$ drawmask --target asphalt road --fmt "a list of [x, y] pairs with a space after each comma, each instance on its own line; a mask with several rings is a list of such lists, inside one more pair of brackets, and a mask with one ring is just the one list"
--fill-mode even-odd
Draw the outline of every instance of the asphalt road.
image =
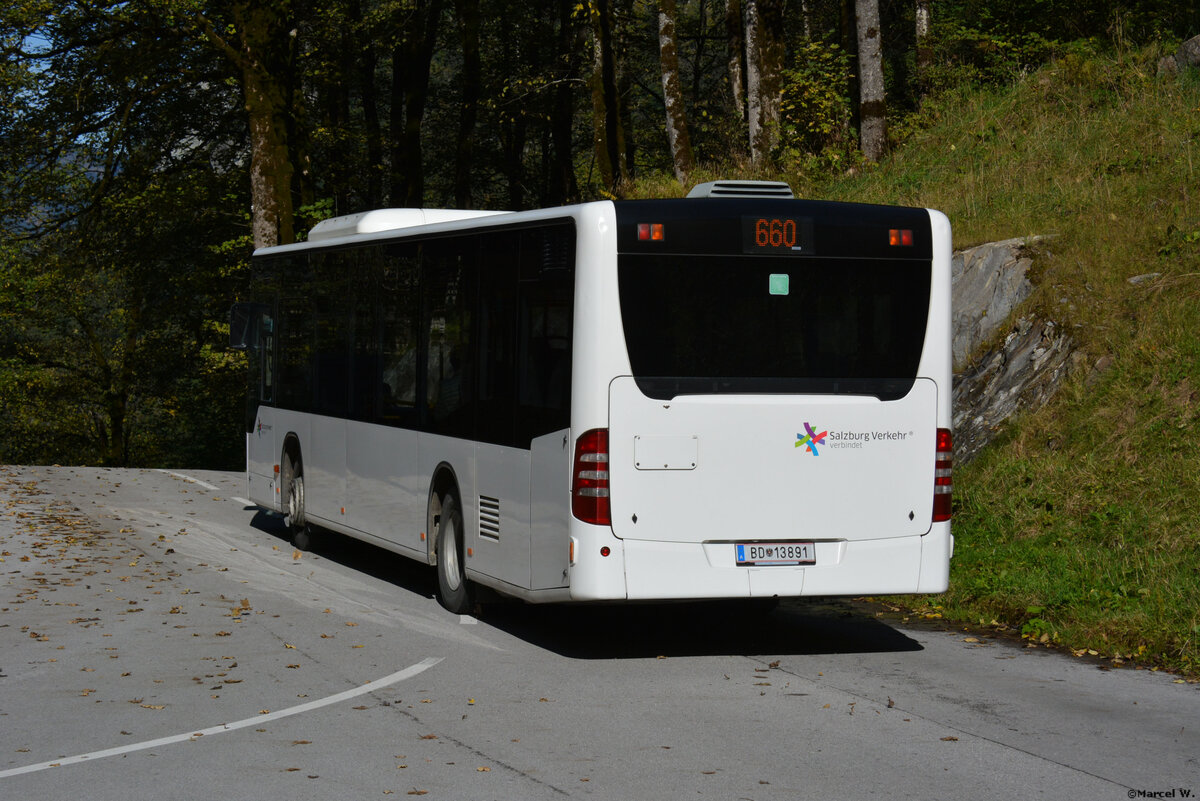
[[275, 519], [245, 503], [239, 474], [46, 467], [0, 469], [0, 799], [358, 799], [424, 795], [431, 799], [856, 799], [1184, 798], [1200, 796], [1200, 687], [1161, 673], [1123, 669], [968, 633], [902, 625], [845, 602], [786, 602], [772, 612], [731, 605], [548, 607], [507, 604], [485, 607], [480, 618], [451, 616], [436, 603], [432, 571], [376, 549], [334, 537], [313, 553], [294, 552]]

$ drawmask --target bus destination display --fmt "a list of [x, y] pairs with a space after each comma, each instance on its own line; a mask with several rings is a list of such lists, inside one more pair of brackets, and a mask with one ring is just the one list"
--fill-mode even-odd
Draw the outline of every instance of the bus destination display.
[[747, 254], [798, 255], [810, 255], [814, 252], [813, 243], [813, 225], [811, 218], [752, 216], [742, 216], [742, 251]]

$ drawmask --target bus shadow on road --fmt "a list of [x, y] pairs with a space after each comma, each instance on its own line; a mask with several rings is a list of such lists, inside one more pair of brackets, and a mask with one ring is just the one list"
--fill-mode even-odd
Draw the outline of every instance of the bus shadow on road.
[[[322, 529], [313, 529], [312, 554], [392, 584], [428, 599], [434, 597], [437, 589], [436, 573], [428, 566], [365, 542]], [[279, 515], [260, 511], [251, 522], [252, 527], [284, 542], [291, 543], [291, 536]]]
[[[842, 599], [787, 599], [776, 604], [770, 601], [691, 601], [651, 604], [541, 605], [503, 599], [486, 590], [479, 595], [486, 601], [477, 608], [479, 620], [542, 649], [573, 659], [625, 659], [742, 654], [803, 655], [908, 652], [923, 650], [918, 642], [874, 615], [869, 607]], [[314, 544], [314, 554], [431, 600], [437, 593], [436, 573], [430, 567], [369, 544], [319, 529]], [[260, 512], [252, 522], [252, 526], [278, 539], [289, 541], [281, 517]]]
[[737, 654], [802, 655], [906, 652], [923, 650], [920, 643], [865, 611], [838, 600], [786, 600], [774, 608], [758, 602], [684, 602], [646, 605], [544, 606], [509, 604], [482, 607], [481, 620], [530, 643], [572, 659], [627, 659]]

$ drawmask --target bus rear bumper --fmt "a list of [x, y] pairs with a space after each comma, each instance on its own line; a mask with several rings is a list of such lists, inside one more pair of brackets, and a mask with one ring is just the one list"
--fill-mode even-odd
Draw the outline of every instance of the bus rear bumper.
[[945, 591], [948, 574], [950, 526], [936, 524], [926, 536], [911, 536], [871, 540], [816, 542], [816, 564], [800, 566], [739, 567], [735, 563], [733, 542], [683, 543], [625, 540], [623, 546], [627, 600], [657, 600], [695, 598], [734, 598], [901, 594]]

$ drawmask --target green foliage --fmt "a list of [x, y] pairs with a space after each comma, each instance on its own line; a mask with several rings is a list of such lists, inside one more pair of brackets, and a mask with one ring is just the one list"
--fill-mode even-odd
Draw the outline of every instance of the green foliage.
[[931, 91], [936, 92], [969, 85], [1005, 84], [1045, 63], [1055, 54], [1058, 44], [1036, 32], [1008, 32], [982, 29], [965, 20], [946, 18], [935, 21], [931, 36], [933, 57], [927, 80]]
[[211, 194], [221, 190], [204, 171], [185, 171], [121, 183], [71, 227], [5, 251], [0, 282], [0, 355], [0, 462], [71, 462], [110, 464], [179, 464], [182, 453], [210, 465], [238, 465], [241, 439], [228, 423], [236, 418], [243, 375], [236, 361], [225, 357], [220, 328], [205, 322], [227, 309], [233, 284], [221, 275], [225, 256], [205, 244], [221, 235], [224, 217]]
[[797, 48], [793, 67], [784, 71], [781, 110], [780, 162], [784, 165], [800, 163], [805, 157], [819, 156], [835, 167], [845, 165], [845, 157], [857, 147], [851, 126], [851, 106], [845, 91], [852, 77], [849, 55], [837, 45], [810, 40]]
[[[238, 105], [205, 50], [183, 47], [178, 32], [160, 27], [144, 6], [53, 4], [21, 18], [0, 16], [5, 34], [21, 29], [20, 44], [3, 52], [9, 69], [30, 77], [0, 125], [0, 213], [5, 245], [0, 251], [0, 461], [123, 464], [176, 464], [176, 454], [185, 451], [211, 465], [239, 465], [240, 437], [226, 422], [237, 418], [227, 394], [244, 382], [231, 367], [212, 366], [205, 356], [219, 340], [206, 321], [223, 315], [242, 277], [246, 250], [238, 245], [246, 204], [234, 149]], [[210, 410], [184, 418], [179, 409]]]
[[[971, 464], [955, 468], [955, 548], [950, 591], [938, 600], [947, 619], [998, 626], [1071, 648], [1200, 673], [1200, 616], [1195, 603], [1200, 590], [1200, 387], [1200, 213], [1194, 189], [1200, 177], [1196, 108], [1200, 108], [1200, 81], [1193, 74], [1159, 79], [1155, 71], [1159, 48], [1109, 52], [1085, 42], [1066, 49], [1063, 56], [1008, 86], [950, 92], [930, 99], [922, 110], [923, 122], [888, 162], [857, 176], [802, 175], [823, 197], [928, 206], [949, 214], [959, 246], [1026, 235], [1049, 235], [1033, 263], [1036, 291], [1027, 306], [1058, 322], [1079, 348], [1078, 365], [1050, 407], [1009, 423], [1003, 436]], [[1157, 273], [1138, 284], [1127, 279]]]

